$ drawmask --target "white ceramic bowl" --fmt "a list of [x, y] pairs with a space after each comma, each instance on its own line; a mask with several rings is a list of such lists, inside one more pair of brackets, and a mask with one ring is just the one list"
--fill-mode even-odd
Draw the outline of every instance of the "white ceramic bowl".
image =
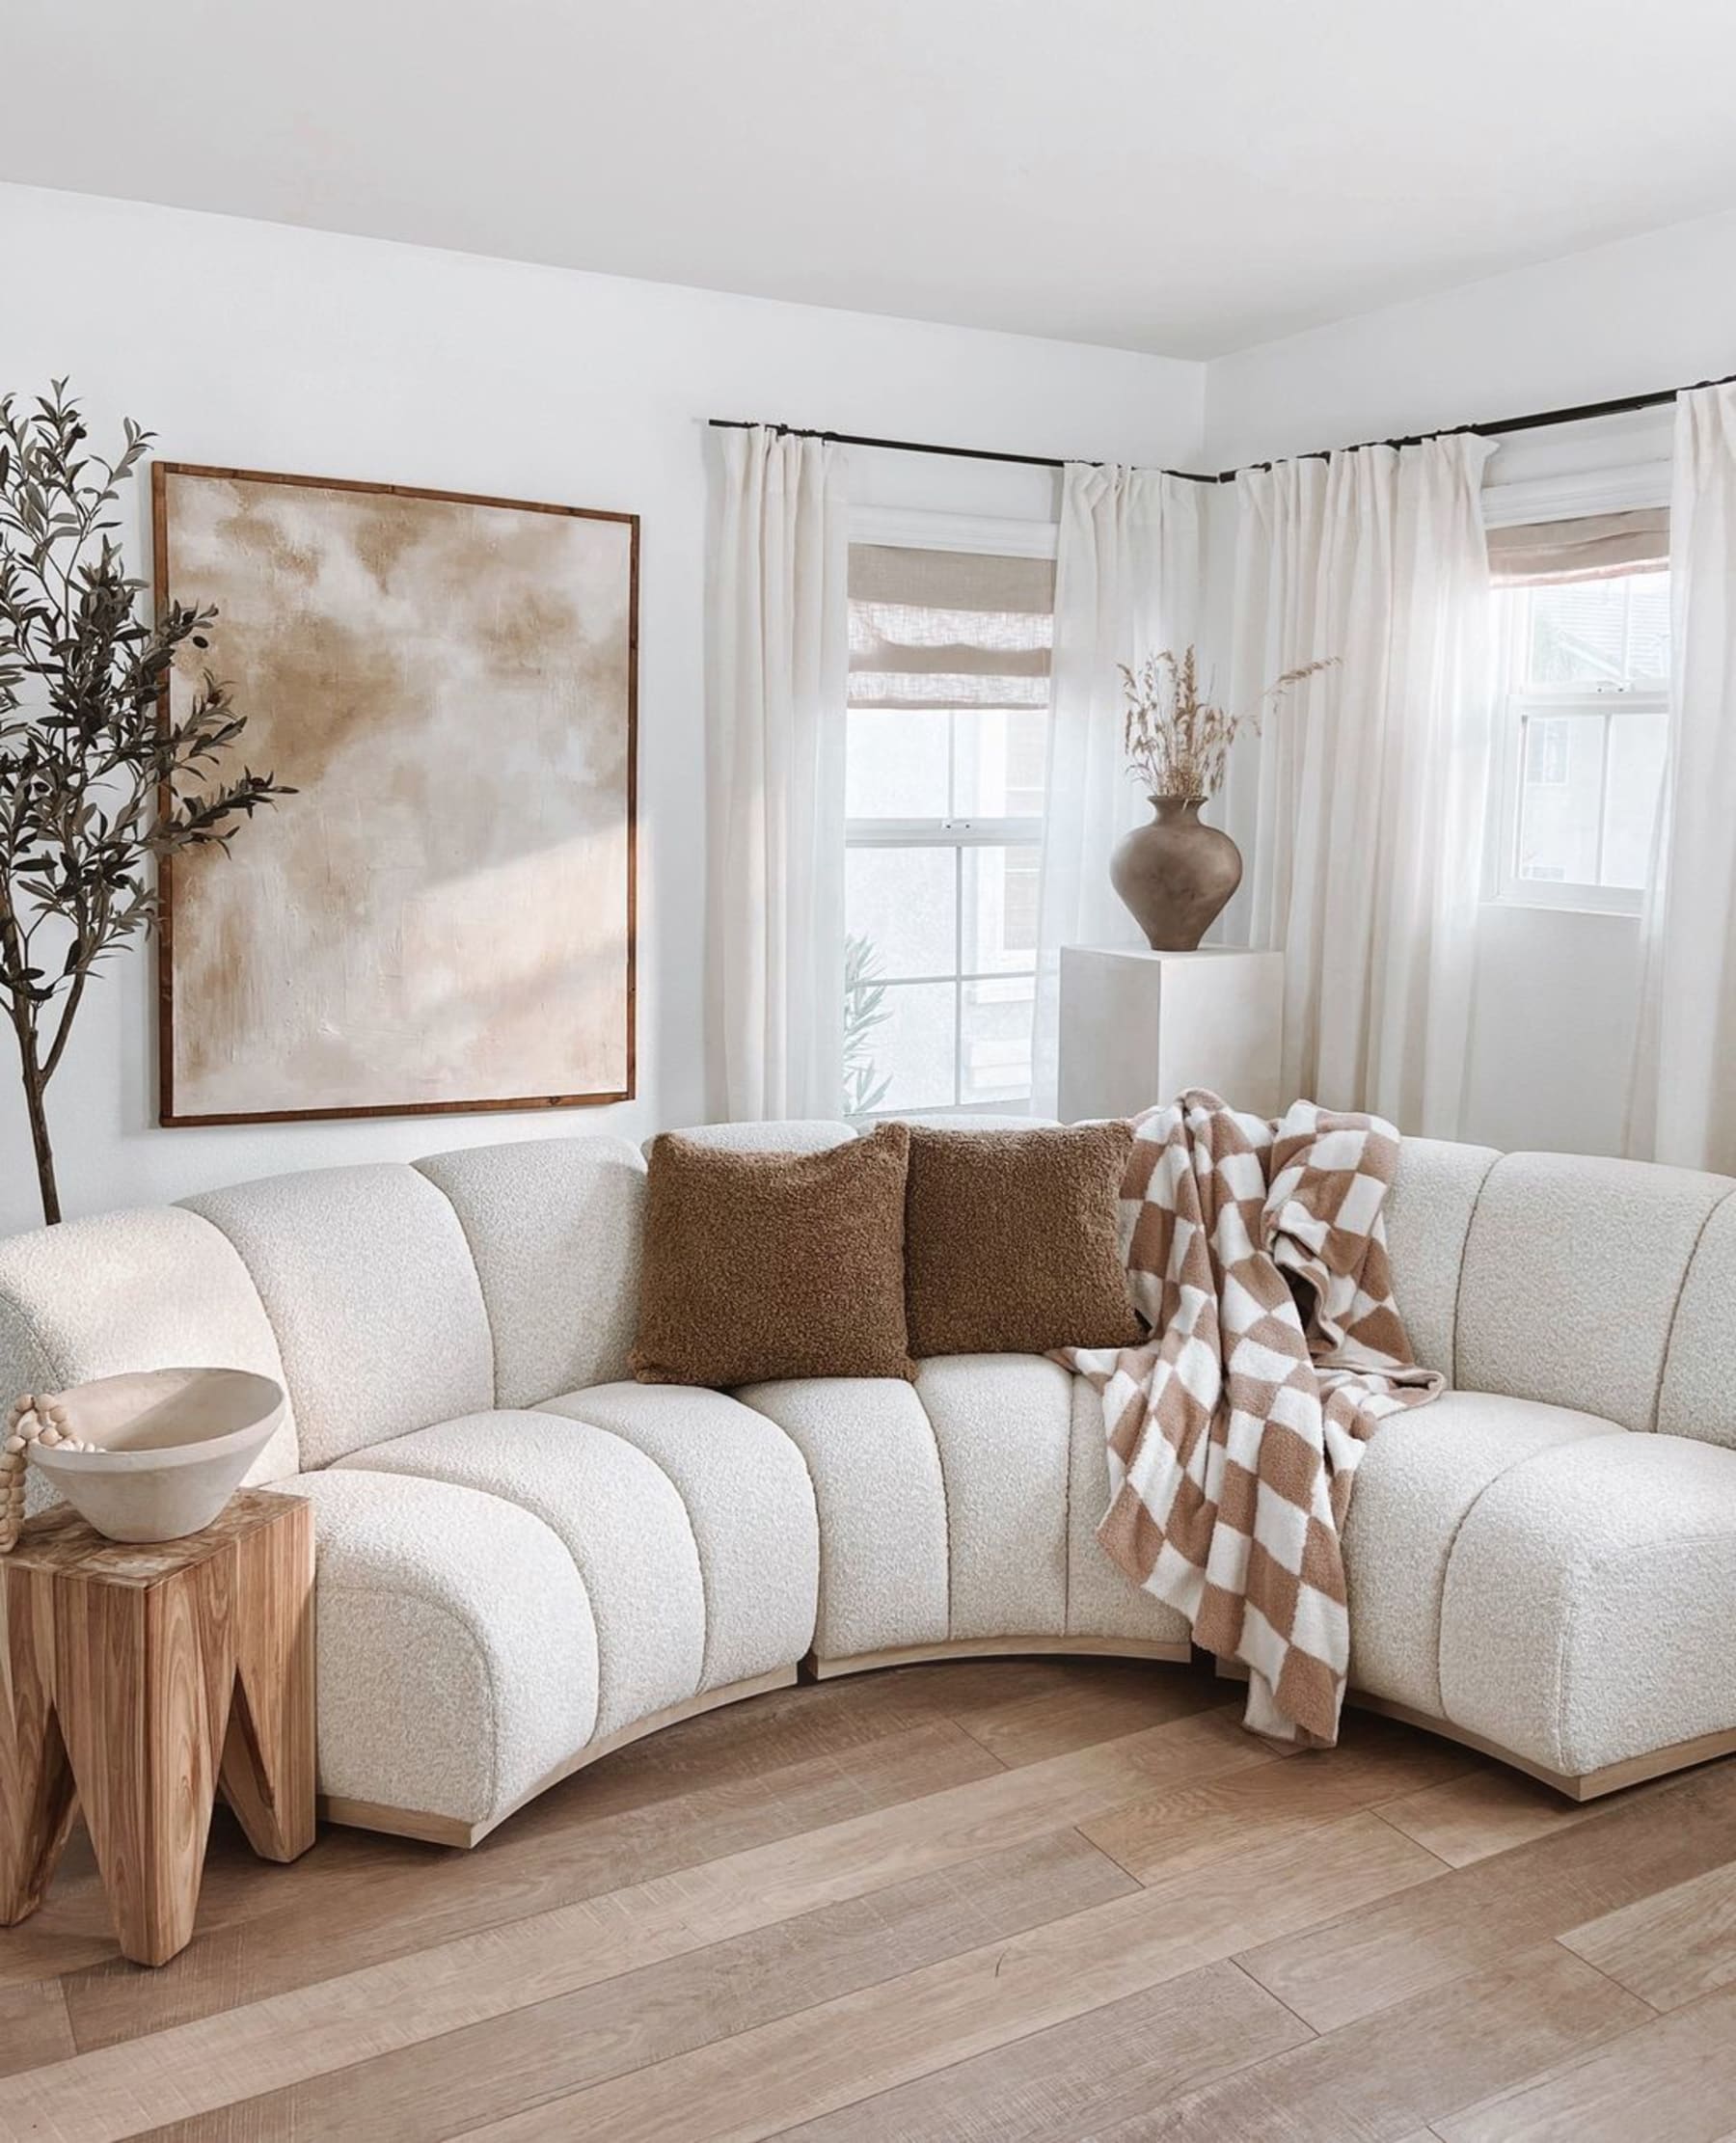
[[269, 1377], [235, 1370], [172, 1369], [99, 1379], [54, 1396], [54, 1403], [65, 1412], [67, 1435], [98, 1448], [85, 1451], [31, 1444], [29, 1458], [96, 1532], [115, 1541], [141, 1543], [179, 1538], [201, 1531], [218, 1516], [283, 1418], [285, 1395]]

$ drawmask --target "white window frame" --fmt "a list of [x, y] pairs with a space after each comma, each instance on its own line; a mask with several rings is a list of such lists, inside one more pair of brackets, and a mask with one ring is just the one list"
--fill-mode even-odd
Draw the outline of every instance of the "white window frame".
[[[965, 909], [964, 854], [969, 848], [1030, 847], [1040, 858], [1044, 821], [1035, 816], [1012, 818], [861, 819], [847, 821], [846, 848], [937, 848], [953, 853], [954, 951], [952, 967], [944, 973], [875, 974], [875, 985], [950, 985], [954, 993], [954, 1041], [951, 1101], [921, 1104], [924, 1114], [993, 1112], [1017, 1115], [1029, 1111], [1030, 1093], [977, 1101], [964, 1099], [964, 993], [972, 984], [1035, 983], [1035, 961], [1030, 968], [966, 968], [964, 959]], [[875, 1117], [908, 1114], [905, 1106], [891, 1106], [870, 1112]]]
[[[1524, 679], [1524, 635], [1515, 629], [1506, 635], [1498, 684], [1494, 778], [1491, 783], [1486, 899], [1501, 906], [1637, 916], [1642, 912], [1644, 890], [1520, 878], [1518, 873], [1525, 717], [1595, 712], [1610, 718], [1668, 709], [1668, 690], [1531, 688]], [[1481, 500], [1484, 523], [1493, 528], [1621, 512], [1669, 503], [1671, 485], [1668, 427], [1650, 418], [1633, 429], [1629, 443], [1637, 456], [1612, 465], [1561, 466], [1511, 481], [1502, 481], [1502, 464], [1516, 457], [1509, 444], [1492, 463]], [[1601, 420], [1580, 433], [1582, 454], [1596, 441], [1600, 457], [1631, 430]], [[1569, 451], [1568, 435], [1532, 452]], [[1606, 721], [1606, 769], [1611, 730]]]
[[[1608, 770], [1615, 720], [1644, 715], [1668, 714], [1668, 686], [1652, 689], [1618, 683], [1604, 687], [1537, 687], [1525, 680], [1528, 635], [1515, 623], [1506, 629], [1499, 701], [1491, 898], [1500, 905], [1633, 916], [1642, 913], [1644, 888], [1526, 878], [1519, 871], [1527, 721], [1563, 716], [1577, 720], [1603, 719], [1604, 800], [1607, 822]], [[1524, 588], [1497, 592], [1505, 607], [1528, 593]]]
[[[941, 848], [954, 853], [954, 957], [952, 969], [942, 974], [875, 974], [875, 986], [950, 984], [954, 990], [953, 1100], [923, 1105], [921, 1114], [1029, 1113], [1030, 1094], [978, 1102], [963, 1099], [964, 1072], [964, 992], [972, 984], [1035, 982], [1035, 957], [1031, 968], [964, 970], [964, 851], [973, 847], [1032, 847], [1040, 858], [1044, 824], [1042, 814], [1009, 817], [852, 818], [846, 821], [845, 850], [875, 848]], [[1055, 556], [1059, 527], [1052, 523], [861, 505], [849, 512], [849, 542], [1002, 556]], [[936, 710], [948, 722], [947, 758], [949, 788], [956, 760], [955, 723], [959, 710]], [[909, 1108], [899, 1104], [870, 1112], [873, 1118], [905, 1116]]]

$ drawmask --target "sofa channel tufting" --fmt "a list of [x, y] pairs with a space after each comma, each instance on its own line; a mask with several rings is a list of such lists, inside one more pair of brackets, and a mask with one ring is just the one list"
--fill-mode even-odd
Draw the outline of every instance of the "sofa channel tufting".
[[[331, 1821], [469, 1846], [547, 1786], [658, 1725], [816, 1674], [962, 1654], [1058, 1652], [1186, 1660], [1183, 1618], [1122, 1580], [1093, 1537], [1109, 1494], [1099, 1405], [1089, 1387], [1047, 1359], [1003, 1355], [928, 1360], [909, 1383], [809, 1378], [723, 1393], [631, 1381], [645, 1161], [627, 1142], [598, 1135], [476, 1147], [421, 1160], [293, 1174], [0, 1241], [0, 1394], [50, 1389], [130, 1369], [228, 1364], [279, 1377], [291, 1399], [285, 1424], [249, 1478], [309, 1499], [316, 1510], [320, 1794]], [[1377, 1434], [1359, 1472], [1346, 1532], [1355, 1699], [1494, 1753], [1579, 1799], [1736, 1749], [1736, 1181], [1661, 1167], [1407, 1139], [1389, 1214], [1396, 1289], [1416, 1350], [1453, 1389]], [[843, 1123], [719, 1127], [695, 1136], [807, 1152], [854, 1135]]]

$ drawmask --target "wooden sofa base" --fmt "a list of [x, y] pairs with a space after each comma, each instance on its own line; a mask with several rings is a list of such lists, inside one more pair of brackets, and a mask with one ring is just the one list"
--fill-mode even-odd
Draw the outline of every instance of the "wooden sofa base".
[[[1351, 1707], [1383, 1716], [1466, 1747], [1533, 1777], [1573, 1802], [1584, 1803], [1736, 1752], [1736, 1729], [1724, 1729], [1673, 1744], [1579, 1775], [1560, 1773], [1450, 1721], [1404, 1704], [1351, 1690], [1344, 1700]], [[1245, 1666], [1218, 1659], [1214, 1663], [1219, 1678], [1243, 1683], [1249, 1678]]]
[[[593, 1743], [543, 1777], [509, 1805], [485, 1822], [470, 1823], [448, 1816], [321, 1795], [317, 1811], [323, 1821], [445, 1846], [473, 1848], [530, 1801], [613, 1751], [689, 1718], [796, 1684], [799, 1668], [790, 1666], [709, 1691], [646, 1717]], [[1559, 1773], [1466, 1729], [1404, 1704], [1352, 1692], [1346, 1702], [1462, 1745], [1534, 1777], [1571, 1801], [1585, 1803], [1695, 1765], [1736, 1753], [1736, 1728], [1706, 1734], [1577, 1776]], [[1185, 1665], [1194, 1655], [1189, 1644], [1106, 1638], [1032, 1636], [1018, 1639], [960, 1640], [829, 1658], [811, 1653], [800, 1664], [801, 1674], [816, 1681], [896, 1667], [955, 1659], [1039, 1656], [1105, 1657]], [[1219, 1677], [1245, 1682], [1246, 1668], [1219, 1661]]]
[[1579, 1775], [1561, 1774], [1517, 1753], [1485, 1737], [1398, 1702], [1352, 1693], [1346, 1700], [1355, 1707], [1389, 1717], [1462, 1745], [1533, 1777], [1572, 1801], [1586, 1803], [1622, 1789], [1736, 1752], [1736, 1729], [1722, 1730], [1693, 1738]]
[[882, 1668], [946, 1660], [1000, 1657], [1042, 1656], [1105, 1657], [1184, 1664], [1192, 1658], [1192, 1647], [1187, 1641], [1170, 1642], [1076, 1636], [1041, 1636], [958, 1640], [827, 1658], [811, 1652], [802, 1664], [805, 1674], [817, 1681]]
[[[485, 1822], [470, 1823], [450, 1816], [328, 1795], [318, 1797], [318, 1815], [324, 1822], [446, 1846], [472, 1848], [534, 1799], [610, 1753], [669, 1726], [729, 1704], [795, 1685], [800, 1675], [794, 1665], [715, 1689], [649, 1715], [591, 1744], [537, 1780], [509, 1805]], [[809, 1654], [799, 1670], [813, 1680], [914, 1663], [948, 1659], [1051, 1654], [1186, 1663], [1192, 1655], [1188, 1644], [1081, 1637], [1034, 1636], [1017, 1639], [962, 1640], [827, 1660]]]
[[331, 1823], [446, 1846], [474, 1847], [535, 1798], [611, 1752], [671, 1725], [723, 1706], [795, 1685], [799, 1669], [793, 1665], [708, 1691], [646, 1716], [589, 1745], [541, 1777], [505, 1808], [484, 1822], [473, 1823], [444, 1815], [382, 1805], [339, 1796], [320, 1796], [317, 1806], [320, 1819]]

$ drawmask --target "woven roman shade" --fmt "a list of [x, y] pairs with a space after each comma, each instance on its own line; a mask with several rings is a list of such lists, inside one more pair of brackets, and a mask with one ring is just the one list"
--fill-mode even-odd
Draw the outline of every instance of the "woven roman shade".
[[1054, 564], [1045, 558], [854, 544], [849, 568], [850, 654], [849, 703], [854, 707], [916, 709], [1044, 707], [1047, 702], [1053, 622]]
[[1525, 585], [1596, 580], [1641, 570], [1660, 570], [1668, 565], [1669, 551], [1668, 508], [1664, 505], [1610, 514], [1489, 529], [1487, 538], [1491, 577], [1497, 585]]

